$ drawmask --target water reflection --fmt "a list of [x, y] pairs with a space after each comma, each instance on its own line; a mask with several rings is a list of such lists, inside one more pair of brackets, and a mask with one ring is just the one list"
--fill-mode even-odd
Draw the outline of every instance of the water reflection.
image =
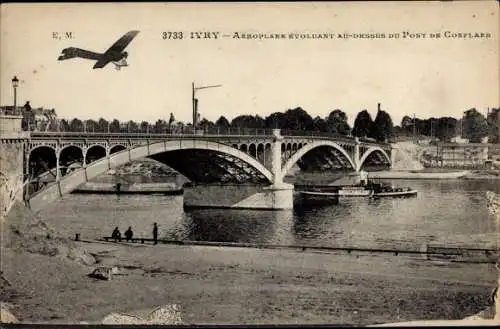
[[291, 211], [257, 211], [222, 209], [218, 210], [210, 209], [212, 210], [194, 210], [187, 212], [183, 224], [185, 228], [185, 234], [184, 239], [188, 240], [205, 241], [236, 242], [269, 243], [275, 243], [279, 241], [286, 241], [290, 240], [290, 236], [286, 232], [290, 231], [288, 222], [291, 222], [293, 215]]
[[153, 222], [159, 223], [159, 236], [166, 239], [291, 244], [306, 244], [326, 246], [399, 247], [417, 250], [423, 243], [437, 243], [489, 247], [496, 245], [499, 238], [494, 218], [486, 208], [485, 191], [490, 190], [500, 192], [498, 181], [465, 181], [459, 180], [423, 181], [394, 181], [394, 185], [414, 187], [419, 191], [418, 196], [413, 198], [382, 198], [378, 199], [356, 198], [341, 198], [337, 204], [310, 207], [298, 206], [292, 211], [206, 210], [183, 211], [183, 196], [127, 195], [89, 195], [73, 194], [43, 210], [38, 216], [46, 221], [51, 226], [70, 237], [77, 233], [83, 238], [99, 238], [109, 234], [117, 225], [122, 231], [131, 225], [136, 236], [151, 236]]

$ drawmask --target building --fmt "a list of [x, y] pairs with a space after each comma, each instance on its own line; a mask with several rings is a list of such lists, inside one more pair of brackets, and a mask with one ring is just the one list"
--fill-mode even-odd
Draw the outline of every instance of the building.
[[488, 166], [490, 155], [491, 144], [475, 143], [439, 143], [434, 146], [428, 148], [422, 155], [422, 161], [425, 167], [431, 167], [456, 168], [467, 169], [479, 169]]
[[469, 143], [469, 140], [461, 137], [462, 136], [454, 136], [456, 137], [451, 138], [451, 143], [455, 143], [462, 144]]
[[28, 101], [24, 106], [16, 106], [16, 109], [12, 106], [0, 106], [0, 114], [7, 115], [23, 115], [22, 125], [24, 130], [35, 131], [57, 131], [59, 126], [59, 121], [55, 109], [45, 109], [41, 107], [32, 109]]

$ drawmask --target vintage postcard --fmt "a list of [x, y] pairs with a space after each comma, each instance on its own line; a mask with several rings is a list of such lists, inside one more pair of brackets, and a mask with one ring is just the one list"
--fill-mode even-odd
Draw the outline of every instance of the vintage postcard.
[[499, 6], [496, 1], [402, 2], [120, 3], [7, 3], [0, 6], [0, 71], [1, 323], [94, 324], [303, 324], [359, 325], [406, 324], [498, 324], [500, 320], [499, 265], [500, 220], [499, 215], [500, 172]]

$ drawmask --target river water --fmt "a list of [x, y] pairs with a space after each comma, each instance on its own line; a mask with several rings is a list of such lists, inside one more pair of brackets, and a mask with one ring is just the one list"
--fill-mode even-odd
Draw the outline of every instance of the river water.
[[489, 248], [498, 246], [499, 234], [494, 218], [487, 212], [485, 195], [487, 190], [500, 192], [500, 180], [393, 180], [393, 184], [399, 186], [410, 186], [419, 190], [418, 196], [411, 198], [387, 198], [376, 200], [361, 198], [340, 199], [339, 203], [310, 209], [298, 207], [292, 211], [220, 210], [203, 210], [183, 211], [181, 196], [143, 195], [104, 195], [72, 194], [48, 206], [37, 215], [53, 228], [69, 237], [79, 233], [82, 239], [97, 239], [110, 235], [114, 227], [118, 226], [122, 233], [131, 225], [135, 237], [151, 237], [153, 223], [158, 222], [160, 238], [180, 240], [214, 241], [327, 246], [351, 246], [371, 248], [396, 248], [417, 250], [427, 243], [432, 243], [466, 247]]

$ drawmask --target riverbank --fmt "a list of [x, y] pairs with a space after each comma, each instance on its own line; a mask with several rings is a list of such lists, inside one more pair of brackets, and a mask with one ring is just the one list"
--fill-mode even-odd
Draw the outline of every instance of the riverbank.
[[334, 323], [363, 325], [388, 322], [430, 319], [459, 319], [480, 311], [495, 279], [485, 265], [431, 263], [413, 259], [388, 257], [378, 257], [378, 262], [373, 262], [373, 256], [354, 256], [262, 250], [190, 246], [137, 246], [82, 242], [81, 244], [100, 261], [100, 265], [117, 266], [120, 272], [110, 281], [96, 281], [87, 277], [93, 267], [43, 255], [19, 253], [6, 249], [2, 255], [5, 265], [4, 276], [19, 293], [9, 302], [15, 305], [13, 312], [22, 322], [76, 323], [80, 321], [97, 322], [109, 313], [120, 312], [135, 314], [141, 310], [164, 304], [178, 304], [184, 323], [212, 323], [225, 324], [248, 323]]
[[[194, 246], [119, 244], [95, 241], [77, 242], [55, 237], [54, 232], [43, 226], [43, 222], [32, 223], [30, 218], [16, 218], [19, 225], [7, 226], [11, 236], [1, 248], [2, 266], [2, 302], [10, 303], [12, 313], [23, 322], [61, 323], [98, 322], [112, 312], [136, 314], [159, 305], [174, 304], [180, 306], [183, 322], [189, 324], [229, 324], [244, 323], [291, 324], [334, 323], [364, 325], [391, 322], [432, 319], [461, 319], [482, 310], [496, 279], [496, 272], [487, 264], [454, 263], [426, 260], [420, 257], [369, 255], [361, 253], [345, 253]], [[111, 281], [96, 280], [86, 276], [97, 266], [118, 267], [118, 272]]]
[[428, 168], [421, 170], [404, 170], [384, 171], [370, 172], [368, 176], [384, 179], [435, 179], [439, 180], [446, 179], [468, 179], [472, 180], [491, 179], [500, 179], [500, 170], [459, 170], [435, 168]]
[[464, 170], [465, 171], [443, 172], [437, 172], [415, 171], [385, 171], [369, 172], [369, 178], [394, 179], [454, 179], [458, 179], [464, 177], [470, 173]]

